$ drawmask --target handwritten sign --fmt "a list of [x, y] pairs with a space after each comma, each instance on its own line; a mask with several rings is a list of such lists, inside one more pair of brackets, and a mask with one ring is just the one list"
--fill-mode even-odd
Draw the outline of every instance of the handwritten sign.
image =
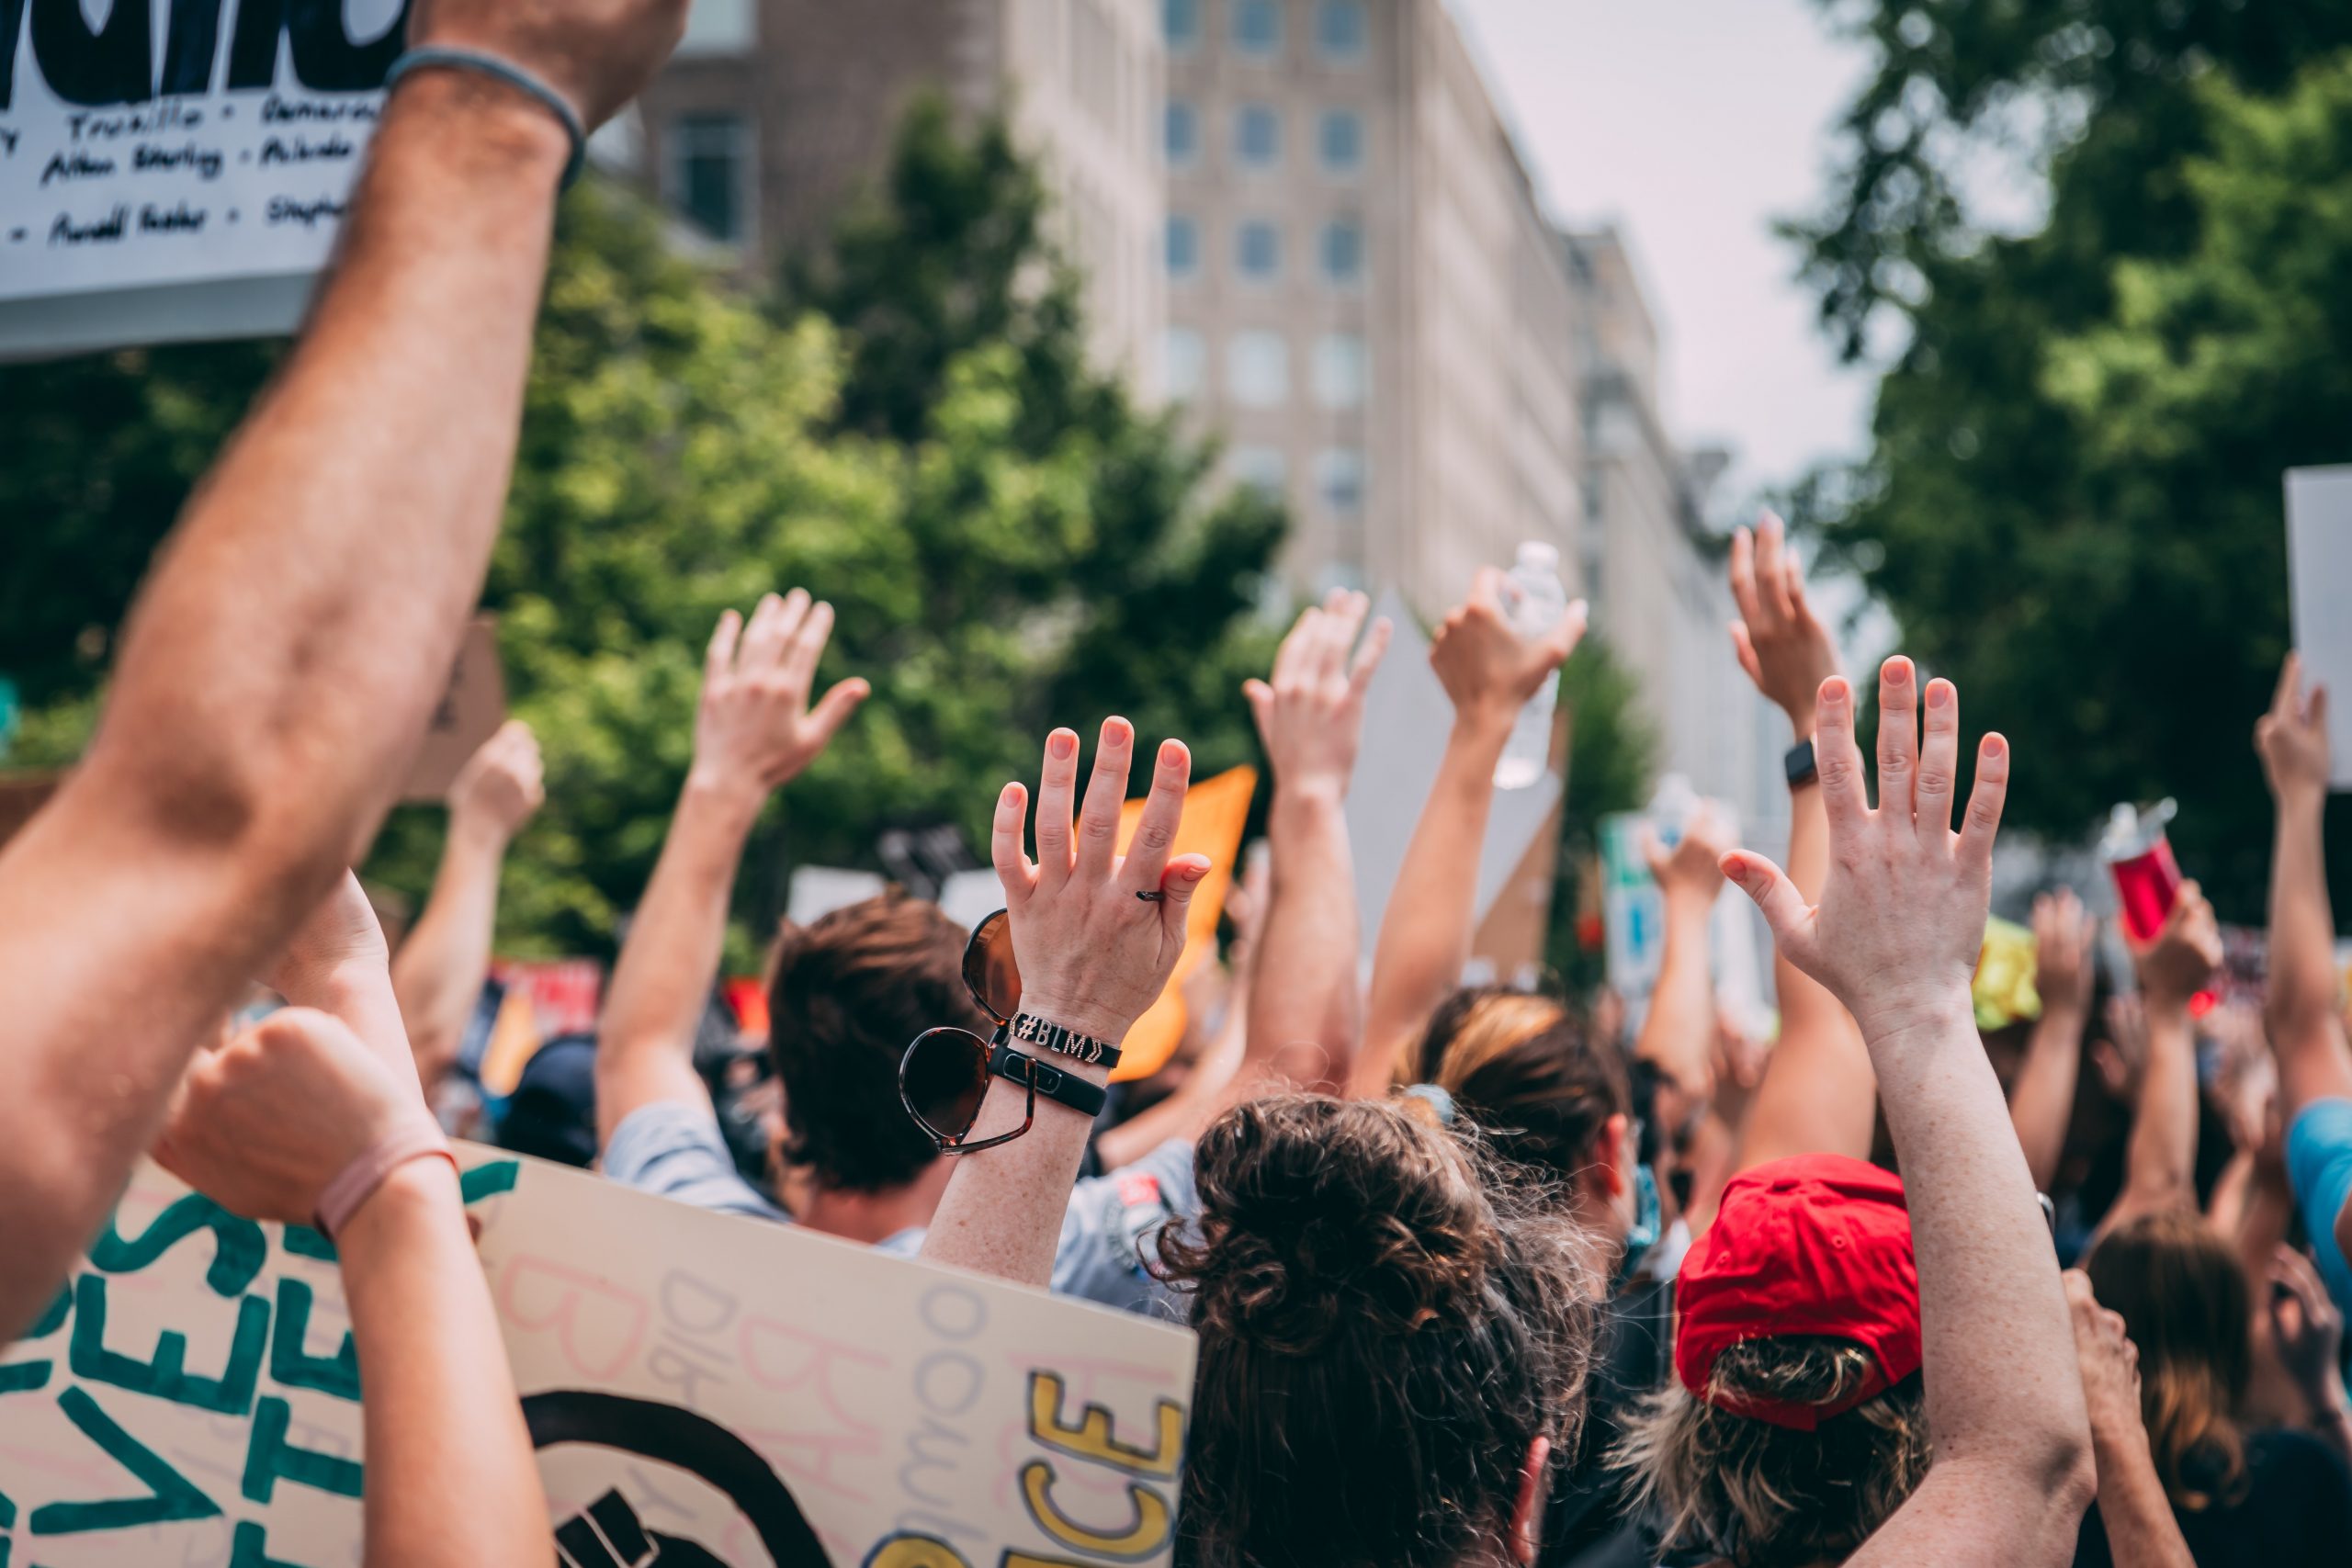
[[[466, 1194], [483, 1228], [480, 1247], [548, 1492], [562, 1568], [724, 1563], [736, 1568], [1069, 1568], [1168, 1562], [1195, 1348], [1189, 1331], [876, 1253], [810, 1233], [696, 1211], [560, 1168], [467, 1147]], [[146, 1167], [72, 1282], [0, 1370], [0, 1561], [116, 1568], [357, 1568], [362, 1557], [361, 1383], [332, 1249], [314, 1232], [242, 1221]]]
[[496, 617], [481, 615], [470, 623], [441, 699], [431, 716], [402, 795], [410, 803], [442, 800], [471, 757], [504, 724], [508, 710], [503, 671], [498, 648]]
[[144, 341], [284, 332], [297, 323], [313, 276], [327, 261], [381, 107], [383, 75], [403, 44], [408, 0], [0, 0], [0, 352], [58, 352]]
[[[2352, 597], [2352, 465], [2288, 470], [2285, 479], [2294, 644], [2301, 658], [2305, 687], [2324, 686], [2339, 703], [2352, 695], [2352, 616], [2344, 613], [2347, 597]], [[2338, 791], [2352, 790], [2352, 743], [2339, 738], [2333, 748], [2332, 788]]]

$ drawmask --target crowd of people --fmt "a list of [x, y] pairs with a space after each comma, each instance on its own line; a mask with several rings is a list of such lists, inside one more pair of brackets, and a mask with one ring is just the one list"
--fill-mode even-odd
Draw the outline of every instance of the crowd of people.
[[[861, 677], [817, 689], [833, 611], [798, 588], [723, 618], [709, 642], [690, 772], [593, 1035], [534, 1061], [496, 1135], [654, 1194], [1190, 1325], [1200, 1352], [1182, 1480], [1179, 1560], [1212, 1568], [1485, 1564], [2344, 1563], [2352, 1553], [2352, 1432], [2341, 1324], [2352, 1293], [2352, 1062], [2321, 852], [2330, 750], [2325, 700], [2289, 660], [2255, 737], [2277, 818], [2262, 1005], [2199, 1010], [2222, 953], [2212, 910], [2191, 884], [2122, 973], [2100, 973], [2098, 924], [2070, 892], [2036, 902], [2031, 1016], [1987, 1028], [1973, 996], [2011, 769], [2055, 765], [1985, 735], [1964, 772], [1958, 691], [1899, 657], [1850, 679], [1776, 518], [1734, 540], [1732, 657], [1792, 728], [1790, 842], [1775, 864], [1704, 807], [1651, 856], [1666, 912], [1663, 966], [1630, 1040], [1591, 999], [1464, 985], [1496, 768], [1521, 713], [1577, 647], [1580, 607], [1539, 638], [1514, 630], [1499, 573], [1481, 573], [1432, 642], [1453, 726], [1363, 969], [1344, 803], [1388, 629], [1346, 592], [1304, 612], [1249, 704], [1273, 780], [1263, 863], [1230, 892], [1222, 960], [1191, 975], [1192, 1038], [1159, 1077], [1105, 1091], [1124, 1038], [1173, 976], [1208, 863], [1176, 851], [1191, 757], [1117, 719], [1044, 736], [1036, 784], [1003, 786], [989, 844], [1007, 913], [973, 931], [897, 890], [780, 931], [769, 960], [763, 1071], [714, 1002], [734, 880], [752, 825], [872, 694]], [[548, 1515], [435, 1106], [454, 1075], [488, 969], [501, 860], [543, 788], [529, 732], [503, 731], [459, 779], [432, 900], [395, 953], [352, 872], [388, 807], [480, 591], [507, 481], [555, 194], [582, 135], [629, 97], [679, 35], [684, 0], [417, 0], [401, 72], [309, 327], [188, 507], [130, 617], [103, 725], [74, 778], [0, 857], [0, 986], [12, 998], [19, 1089], [0, 1107], [1, 1314], [14, 1336], [40, 1315], [145, 1153], [237, 1214], [319, 1226], [336, 1244], [365, 1388], [367, 1561], [405, 1568], [547, 1562]], [[1727, 878], [1771, 931], [1778, 1034], [1753, 1040], [1716, 1006], [1709, 915]], [[1138, 768], [1148, 784], [1123, 854], [1120, 818]], [[1856, 735], [1876, 700], [1873, 764]]]

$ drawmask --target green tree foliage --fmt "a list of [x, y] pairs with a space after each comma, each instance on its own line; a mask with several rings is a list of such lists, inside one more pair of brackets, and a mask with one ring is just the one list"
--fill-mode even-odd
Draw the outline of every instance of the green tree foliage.
[[[2096, 3], [1894, 5], [1868, 10], [1887, 63], [1848, 117], [1852, 159], [1837, 209], [1809, 237], [1811, 270], [1832, 325], [1857, 335], [1874, 309], [1898, 313], [1908, 340], [1881, 385], [1868, 462], [1815, 478], [1799, 506], [1897, 615], [1907, 649], [1963, 685], [1971, 721], [2008, 732], [2024, 757], [2011, 791], [2011, 820], [2063, 839], [2079, 839], [2115, 800], [2177, 795], [2177, 846], [2232, 919], [2260, 919], [2269, 813], [2248, 737], [2287, 644], [2280, 470], [2352, 457], [2352, 321], [2341, 279], [2352, 274], [2345, 67], [2324, 49], [2352, 40], [2352, 13], [2336, 6]], [[1953, 138], [2031, 97], [2071, 130], [2050, 152], [2049, 220], [2038, 233], [1995, 239], [1969, 228], [1945, 172]]]
[[[980, 849], [999, 784], [1034, 773], [1046, 729], [1125, 712], [1148, 737], [1184, 736], [1202, 773], [1250, 759], [1256, 748], [1238, 685], [1272, 647], [1253, 613], [1283, 524], [1257, 500], [1205, 501], [1207, 457], [1085, 366], [1071, 299], [1019, 298], [1027, 279], [1059, 276], [1017, 162], [974, 190], [959, 181], [1003, 141], [993, 130], [960, 142], [935, 118], [917, 118], [876, 202], [846, 224], [844, 254], [890, 263], [837, 322], [805, 298], [785, 311], [722, 286], [662, 243], [657, 219], [630, 197], [592, 183], [566, 201], [541, 320], [509, 513], [488, 579], [515, 711], [536, 727], [546, 756], [549, 802], [511, 855], [500, 922], [504, 952], [609, 952], [617, 918], [642, 892], [688, 761], [702, 649], [721, 609], [797, 583], [833, 602], [839, 621], [821, 680], [864, 674], [876, 694], [755, 838], [739, 899], [738, 963], [779, 907], [790, 863], [870, 865], [882, 827], [951, 822]], [[40, 427], [63, 476], [126, 452], [123, 472], [71, 484], [0, 460], [0, 513], [22, 516], [17, 499], [62, 495], [78, 527], [41, 548], [130, 551], [130, 564], [107, 580], [51, 578], [45, 635], [0, 632], [53, 662], [41, 701], [87, 696], [100, 666], [54, 656], [87, 626], [113, 626], [142, 562], [267, 363], [263, 350], [180, 351], [204, 369], [158, 375], [175, 356], [134, 355], [32, 372], [0, 370], [0, 399], [32, 403], [70, 396], [122, 412], [115, 425], [62, 414]], [[969, 288], [954, 333], [917, 358], [868, 346], [895, 312], [922, 313], [922, 279], [951, 274]], [[368, 868], [371, 878], [421, 897], [439, 846], [437, 809], [397, 812]], [[966, 238], [986, 229], [1006, 259], [994, 274], [967, 265]], [[101, 535], [135, 518], [139, 547]], [[960, 214], [952, 232], [933, 226], [943, 206]], [[862, 253], [858, 235], [896, 234]]]
[[1589, 636], [1563, 671], [1559, 700], [1571, 716], [1559, 865], [1547, 932], [1546, 960], [1573, 997], [1589, 996], [1605, 978], [1605, 954], [1599, 947], [1586, 948], [1577, 929], [1584, 917], [1600, 914], [1586, 899], [1598, 886], [1588, 883], [1587, 873], [1598, 854], [1600, 821], [1608, 815], [1642, 808], [1651, 795], [1657, 739], [1642, 709], [1638, 683], [1598, 635]]

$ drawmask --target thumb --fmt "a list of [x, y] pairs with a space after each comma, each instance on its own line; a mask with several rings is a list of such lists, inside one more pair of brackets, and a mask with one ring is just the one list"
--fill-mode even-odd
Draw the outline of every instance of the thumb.
[[1569, 605], [1560, 620], [1544, 640], [1544, 649], [1550, 662], [1555, 666], [1566, 662], [1581, 641], [1589, 625], [1589, 609], [1588, 601], [1579, 599]]
[[1654, 880], [1664, 882], [1669, 859], [1651, 822], [1643, 821], [1639, 834], [1639, 849]]
[[1161, 875], [1160, 889], [1164, 897], [1161, 903], [1164, 919], [1180, 931], [1184, 927], [1187, 907], [1212, 866], [1206, 855], [1189, 853], [1172, 859]]
[[829, 739], [839, 730], [855, 710], [871, 693], [870, 683], [863, 678], [853, 677], [838, 683], [829, 690], [812, 711], [812, 718], [820, 734]]
[[1782, 872], [1768, 859], [1741, 850], [1725, 853], [1717, 863], [1725, 877], [1745, 891], [1758, 906], [1781, 952], [1800, 968], [1813, 975], [1815, 911]]
[[1274, 694], [1272, 688], [1263, 681], [1252, 678], [1244, 682], [1243, 691], [1261, 739], [1271, 747], [1272, 708]]
[[1760, 688], [1762, 683], [1760, 663], [1754, 649], [1751, 637], [1744, 622], [1734, 620], [1727, 624], [1737, 661], [1751, 682]]

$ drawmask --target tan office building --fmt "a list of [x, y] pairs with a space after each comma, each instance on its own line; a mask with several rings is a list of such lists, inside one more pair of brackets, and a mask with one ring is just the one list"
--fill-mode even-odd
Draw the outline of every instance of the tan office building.
[[1056, 237], [1086, 274], [1089, 322], [1098, 360], [1148, 387], [1158, 382], [1157, 351], [1164, 317], [1160, 0], [696, 0], [680, 51], [640, 97], [633, 128], [611, 155], [631, 165], [673, 210], [756, 269], [822, 231], [846, 198], [880, 171], [910, 98], [935, 90], [967, 113], [1009, 109], [1021, 144], [1037, 159], [1056, 200]]
[[1286, 569], [1297, 586], [1397, 584], [1425, 615], [1456, 600], [1479, 564], [1508, 564], [1521, 539], [1556, 544], [1573, 576], [1581, 557], [1571, 298], [1555, 243], [1510, 137], [1442, 0], [1166, 0], [1169, 332], [1161, 357], [1167, 391], [1226, 443], [1228, 472], [1286, 496], [1295, 522]]

